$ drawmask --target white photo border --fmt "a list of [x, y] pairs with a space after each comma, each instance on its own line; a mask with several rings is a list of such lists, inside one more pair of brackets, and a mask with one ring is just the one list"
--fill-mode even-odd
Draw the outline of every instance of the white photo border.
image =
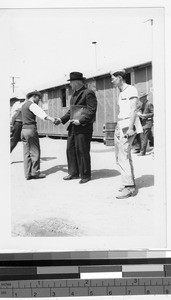
[[[156, 144], [160, 146], [155, 151], [155, 159], [157, 163], [155, 178], [155, 184], [160, 187], [156, 194], [156, 206], [157, 214], [155, 219], [156, 231], [154, 239], [157, 239], [164, 235], [161, 248], [167, 248], [171, 247], [171, 220], [171, 205], [169, 200], [170, 192], [169, 182], [171, 177], [169, 168], [171, 148], [169, 134], [169, 124], [170, 120], [169, 109], [170, 109], [169, 102], [170, 98], [169, 87], [170, 55], [171, 52], [169, 40], [170, 14], [170, 6], [169, 1], [155, 1], [155, 5], [152, 1], [138, 1], [122, 1], [122, 5], [117, 3], [117, 1], [102, 1], [98, 0], [98, 5], [91, 1], [82, 2], [78, 1], [48, 1], [48, 6], [43, 0], [41, 4], [34, 1], [29, 1], [23, 4], [22, 1], [0, 1], [0, 9], [17, 9], [21, 7], [26, 8], [48, 8], [70, 7], [74, 8], [81, 7], [107, 7], [111, 8], [122, 7], [142, 7], [164, 9], [165, 13], [165, 26], [161, 27], [162, 17], [156, 24], [154, 30], [154, 45], [156, 46], [154, 52], [154, 96], [161, 105], [160, 109], [155, 111], [155, 130], [160, 133], [155, 136]], [[7, 117], [9, 113], [9, 105], [8, 80], [7, 80], [9, 72], [7, 63], [5, 63], [2, 76], [1, 74], [3, 90], [2, 89], [3, 112], [1, 115], [1, 130], [3, 129], [2, 139], [3, 143], [0, 154], [2, 161], [2, 170], [0, 179], [1, 187], [0, 232], [1, 242], [0, 251], [57, 251], [104, 250], [135, 249], [133, 242], [130, 238], [126, 242], [121, 238], [111, 240], [111, 238], [90, 238], [86, 237], [82, 238], [58, 238], [24, 238], [11, 238], [10, 194], [10, 169], [9, 171], [10, 161], [8, 152], [9, 146], [9, 118]], [[167, 199], [166, 210], [167, 220], [160, 220], [158, 212], [161, 210], [160, 201], [161, 197]], [[9, 20], [5, 22], [7, 35], [5, 39], [7, 49], [1, 54], [8, 54], [9, 32]], [[161, 222], [168, 222], [165, 226], [165, 232], [161, 233]], [[144, 237], [145, 248], [148, 248], [146, 237]], [[158, 122], [159, 116], [163, 123]], [[161, 99], [165, 99], [165, 106]], [[167, 191], [166, 190], [166, 179], [167, 181]], [[166, 198], [165, 191], [168, 194]]]

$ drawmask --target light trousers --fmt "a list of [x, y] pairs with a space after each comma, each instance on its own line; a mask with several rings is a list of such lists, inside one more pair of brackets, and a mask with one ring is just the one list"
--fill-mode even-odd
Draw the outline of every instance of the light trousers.
[[133, 165], [131, 153], [132, 144], [134, 139], [136, 135], [136, 132], [134, 135], [127, 138], [128, 137], [121, 136], [120, 130], [118, 126], [117, 125], [115, 132], [115, 150], [116, 162], [118, 166], [119, 171], [121, 175], [121, 179], [123, 187], [124, 186], [134, 186], [135, 184], [134, 170]]
[[38, 175], [40, 171], [40, 147], [38, 133], [36, 128], [25, 128], [27, 129], [22, 129], [21, 135], [21, 139], [23, 143], [23, 147], [24, 163], [24, 169], [25, 177], [28, 178], [28, 177]]

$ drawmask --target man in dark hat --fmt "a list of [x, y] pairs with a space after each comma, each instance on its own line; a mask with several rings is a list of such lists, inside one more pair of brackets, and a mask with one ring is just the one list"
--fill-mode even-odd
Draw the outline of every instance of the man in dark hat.
[[97, 108], [97, 101], [95, 93], [91, 90], [85, 87], [83, 74], [79, 72], [71, 72], [69, 81], [73, 92], [70, 103], [70, 108], [68, 112], [62, 117], [57, 119], [56, 123], [57, 125], [61, 123], [64, 124], [69, 121], [70, 121], [69, 125], [67, 129], [68, 130], [67, 149], [68, 175], [63, 178], [65, 180], [70, 180], [75, 179], [81, 177], [80, 184], [88, 182], [91, 178], [91, 171], [90, 148], [90, 144], [92, 136], [93, 128], [93, 122], [95, 121], [95, 117]]
[[152, 141], [152, 144], [154, 144], [152, 132], [151, 130], [153, 126], [154, 107], [153, 104], [148, 101], [147, 97], [148, 97], [147, 93], [143, 92], [142, 92], [139, 97], [140, 102], [141, 100], [142, 105], [139, 112], [137, 112], [137, 115], [140, 117], [142, 126], [143, 127], [143, 131], [144, 132], [140, 133], [140, 153], [137, 155], [142, 156], [144, 156], [146, 153], [148, 141], [151, 137]]
[[39, 139], [38, 135], [37, 128], [36, 116], [44, 120], [48, 120], [54, 123], [55, 119], [47, 115], [40, 106], [38, 106], [39, 101], [42, 99], [42, 94], [37, 91], [33, 91], [35, 92], [28, 93], [26, 97], [27, 99], [25, 103], [23, 104], [21, 112], [22, 112], [22, 119], [23, 123], [22, 127], [21, 138], [23, 143], [24, 163], [24, 168], [25, 176], [26, 180], [35, 179], [40, 179], [46, 177], [46, 175], [41, 173], [40, 172], [40, 148]]

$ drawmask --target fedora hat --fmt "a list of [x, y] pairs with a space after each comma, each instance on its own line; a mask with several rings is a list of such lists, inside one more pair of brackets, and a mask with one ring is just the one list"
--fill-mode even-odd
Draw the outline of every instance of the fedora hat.
[[26, 96], [28, 99], [32, 97], [33, 96], [39, 96], [39, 98], [42, 98], [42, 94], [36, 90], [35, 91], [28, 93]]
[[143, 98], [144, 97], [148, 96], [148, 94], [147, 93], [143, 91], [144, 92], [140, 92], [139, 95], [139, 99]]
[[70, 78], [66, 81], [80, 80], [84, 80], [87, 78], [83, 77], [83, 74], [79, 72], [71, 72], [70, 74]]
[[113, 74], [121, 73], [122, 74], [126, 74], [126, 70], [122, 68], [118, 68], [120, 69], [111, 69], [110, 72], [111, 77]]

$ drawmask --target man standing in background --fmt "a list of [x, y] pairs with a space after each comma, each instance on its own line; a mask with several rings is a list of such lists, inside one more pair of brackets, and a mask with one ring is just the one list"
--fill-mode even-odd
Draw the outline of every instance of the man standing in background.
[[137, 112], [137, 114], [140, 118], [143, 129], [143, 131], [144, 132], [140, 133], [140, 144], [141, 144], [139, 156], [144, 156], [146, 153], [148, 141], [149, 140], [151, 139], [151, 144], [154, 145], [153, 137], [151, 129], [152, 129], [153, 125], [154, 108], [153, 104], [148, 101], [147, 96], [148, 96], [146, 93], [142, 92], [139, 97], [140, 101], [141, 101], [142, 105], [139, 112]]
[[23, 96], [18, 96], [15, 98], [19, 101], [16, 101], [13, 105], [11, 109], [10, 120], [11, 131], [10, 142], [10, 154], [16, 146], [19, 141], [21, 141], [21, 137], [22, 123], [21, 109], [25, 99]]

